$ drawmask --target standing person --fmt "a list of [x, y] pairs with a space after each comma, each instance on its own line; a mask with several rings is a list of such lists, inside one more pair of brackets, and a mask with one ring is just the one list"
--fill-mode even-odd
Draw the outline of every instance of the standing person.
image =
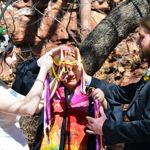
[[[88, 122], [87, 127], [87, 133], [92, 134], [104, 135], [105, 144], [107, 145], [111, 145], [121, 143], [125, 143], [124, 150], [149, 150], [150, 148], [150, 91], [149, 93], [150, 85], [150, 69], [148, 69], [141, 79], [136, 83], [130, 84], [126, 86], [122, 86], [122, 87], [112, 84], [107, 83], [104, 81], [99, 80], [95, 78], [92, 78], [91, 84], [90, 86], [94, 85], [95, 86], [101, 88], [104, 93], [105, 97], [110, 105], [110, 106], [117, 105], [120, 103], [123, 104], [129, 104], [129, 105], [123, 116], [124, 117], [128, 118], [128, 121], [122, 121], [120, 122], [116, 121], [112, 121], [107, 114], [104, 113], [103, 109], [101, 109], [101, 117], [97, 119], [95, 119], [91, 117], [87, 117]], [[147, 17], [142, 18], [140, 24], [138, 32], [139, 36], [138, 43], [140, 48], [140, 55], [142, 59], [146, 59], [150, 64], [150, 16], [145, 16]]]
[[[29, 150], [29, 148], [24, 136], [20, 128], [19, 121], [20, 115], [33, 115], [36, 111], [40, 110], [39, 111], [43, 108], [43, 104], [40, 104], [40, 100], [43, 92], [45, 78], [47, 74], [53, 63], [51, 56], [47, 53], [38, 60], [38, 65], [39, 63], [40, 70], [34, 84], [29, 92], [26, 96], [23, 96], [19, 94], [10, 88], [8, 88], [6, 84], [1, 80], [0, 81], [0, 149], [3, 150], [8, 150], [12, 149], [17, 150]], [[7, 70], [11, 75], [12, 71], [12, 63], [16, 60], [16, 56], [13, 50], [13, 43], [11, 39], [10, 39], [8, 35], [1, 35], [0, 38], [0, 74], [3, 74]]]
[[[55, 76], [54, 80], [51, 81], [50, 96], [51, 97], [50, 102], [47, 106], [48, 108], [51, 107], [51, 113], [46, 117], [51, 119], [47, 122], [50, 122], [46, 131], [48, 131], [47, 136], [45, 136], [45, 122], [42, 118], [43, 125], [40, 125], [41, 128], [38, 129], [36, 139], [33, 150], [53, 150], [51, 149], [60, 150], [90, 150], [87, 143], [91, 143], [88, 139], [88, 135], [85, 133], [86, 123], [87, 125], [86, 116], [91, 113], [90, 110], [94, 109], [92, 108], [90, 109], [93, 100], [91, 96], [92, 95], [87, 94], [85, 90], [84, 81], [83, 68], [80, 57], [79, 52], [76, 48], [69, 52], [69, 48], [65, 46], [63, 50], [62, 48], [61, 56], [59, 56], [60, 60], [58, 58], [55, 62], [55, 58], [53, 58], [54, 62], [53, 65], [59, 64], [53, 69], [57, 71], [52, 72]], [[99, 98], [99, 88], [97, 91], [95, 88], [94, 96], [93, 98]], [[95, 150], [95, 141], [92, 139], [92, 149]], [[66, 55], [62, 54], [66, 51]], [[44, 131], [42, 134], [41, 131], [42, 130]]]

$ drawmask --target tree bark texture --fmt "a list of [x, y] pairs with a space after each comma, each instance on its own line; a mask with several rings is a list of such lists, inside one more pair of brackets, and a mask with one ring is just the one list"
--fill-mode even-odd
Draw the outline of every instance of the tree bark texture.
[[86, 71], [89, 75], [93, 75], [96, 71], [98, 71], [111, 52], [117, 45], [120, 41], [128, 36], [128, 34], [132, 32], [139, 24], [139, 22], [142, 16], [147, 16], [145, 15], [149, 14], [150, 6], [147, 0], [129, 0], [121, 4], [111, 11], [96, 27], [87, 37], [83, 42], [81, 45], [80, 50], [84, 65], [85, 65], [85, 69]]

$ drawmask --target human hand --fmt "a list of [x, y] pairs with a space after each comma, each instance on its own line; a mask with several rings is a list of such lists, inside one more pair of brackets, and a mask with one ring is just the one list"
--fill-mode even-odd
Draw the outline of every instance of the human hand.
[[104, 110], [102, 106], [100, 106], [100, 111], [101, 117], [97, 118], [93, 118], [88, 116], [86, 117], [87, 121], [88, 121], [87, 126], [86, 132], [90, 134], [101, 135], [103, 135], [103, 128], [102, 130], [103, 126], [103, 125], [105, 121], [107, 118], [104, 112]]
[[44, 68], [48, 71], [52, 66], [53, 62], [52, 58], [49, 53], [48, 51], [47, 53], [46, 53], [37, 60], [37, 62], [38, 66]]
[[[52, 57], [59, 56], [61, 60], [62, 59], [64, 59], [60, 57], [65, 56], [72, 51], [71, 47], [70, 47], [66, 45], [61, 45], [55, 48], [50, 50], [49, 53]], [[63, 55], [62, 56], [62, 54], [63, 54]]]
[[97, 88], [92, 90], [92, 95], [94, 99], [94, 100], [98, 100], [99, 103], [103, 105], [102, 106], [104, 107], [105, 110], [107, 107], [107, 101], [106, 101], [104, 93], [101, 89]]
[[98, 100], [99, 102], [100, 103], [104, 101], [105, 99], [104, 93], [101, 89], [97, 88], [92, 90], [92, 95], [94, 99], [94, 100]]

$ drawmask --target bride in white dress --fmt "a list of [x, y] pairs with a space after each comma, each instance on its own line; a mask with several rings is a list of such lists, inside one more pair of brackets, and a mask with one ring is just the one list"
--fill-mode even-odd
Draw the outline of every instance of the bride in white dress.
[[[33, 86], [29, 92], [26, 96], [22, 96], [6, 86], [1, 80], [0, 83], [0, 150], [29, 150], [29, 147], [20, 127], [19, 123], [19, 119], [21, 115], [32, 115], [37, 111], [35, 110], [39, 110], [43, 108], [43, 104], [39, 103], [42, 95], [45, 78], [47, 74], [47, 73], [51, 67], [53, 62], [51, 56], [47, 53], [39, 59], [39, 62], [41, 62], [37, 64], [40, 66], [40, 70], [36, 80]], [[13, 53], [13, 45], [11, 39], [6, 35], [2, 36], [1, 34], [0, 39], [0, 74], [3, 74], [6, 70], [11, 72], [11, 66], [12, 62], [15, 60], [15, 53]]]
[[[7, 150], [11, 149], [20, 150], [28, 150], [29, 148], [26, 140], [20, 128], [19, 122], [20, 116], [5, 112], [0, 112], [0, 150]], [[4, 88], [3, 84], [1, 82], [0, 84], [0, 93], [4, 94], [4, 95], [9, 95], [10, 97], [14, 95], [15, 94], [15, 99], [13, 98], [11, 99], [17, 102], [18, 101], [22, 99], [23, 99], [23, 97], [14, 91], [10, 89]], [[13, 95], [10, 95], [11, 92]]]

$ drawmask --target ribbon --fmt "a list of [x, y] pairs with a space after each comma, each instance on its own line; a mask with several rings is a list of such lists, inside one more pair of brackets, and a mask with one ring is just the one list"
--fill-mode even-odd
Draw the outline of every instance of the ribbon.
[[[104, 147], [103, 137], [98, 135], [96, 135], [96, 150], [106, 150], [105, 145]], [[100, 106], [98, 100], [94, 100], [94, 117], [97, 118], [101, 116], [100, 111]]]
[[49, 134], [51, 121], [51, 116], [50, 101], [50, 94], [49, 79], [49, 75], [46, 76], [45, 85], [45, 89], [44, 104], [44, 136], [47, 141], [47, 144], [50, 144]]

